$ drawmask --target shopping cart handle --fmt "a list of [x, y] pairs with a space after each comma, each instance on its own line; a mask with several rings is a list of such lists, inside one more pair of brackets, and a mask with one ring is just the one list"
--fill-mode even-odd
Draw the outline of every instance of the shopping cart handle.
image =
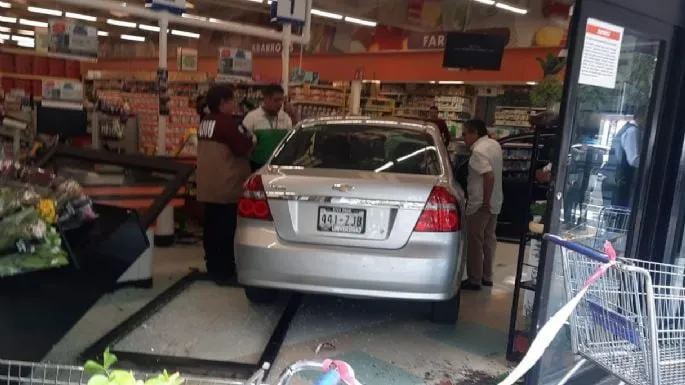
[[566, 240], [556, 235], [550, 234], [544, 234], [543, 239], [550, 242], [563, 247], [570, 250], [580, 253], [598, 262], [604, 263], [608, 263], [609, 259], [607, 255], [578, 243]]

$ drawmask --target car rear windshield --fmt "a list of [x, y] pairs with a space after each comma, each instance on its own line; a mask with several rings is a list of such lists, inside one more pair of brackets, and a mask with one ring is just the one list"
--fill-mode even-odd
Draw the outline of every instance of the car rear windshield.
[[370, 126], [355, 124], [324, 124], [310, 126], [297, 129], [277, 152], [272, 160], [270, 165], [283, 166], [293, 166], [307, 168], [336, 169], [413, 174], [436, 175], [441, 172], [437, 150], [432, 136], [426, 132], [415, 130], [384, 126]]

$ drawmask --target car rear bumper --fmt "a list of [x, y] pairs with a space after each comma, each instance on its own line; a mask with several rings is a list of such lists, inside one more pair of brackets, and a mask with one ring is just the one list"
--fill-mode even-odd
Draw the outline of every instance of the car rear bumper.
[[390, 250], [332, 246], [287, 242], [280, 239], [271, 223], [240, 218], [235, 240], [236, 261], [240, 283], [244, 285], [343, 296], [405, 299], [412, 300], [435, 301], [448, 299], [454, 296], [458, 289], [457, 271], [460, 263], [459, 242], [453, 233], [414, 233], [407, 244], [402, 249]]

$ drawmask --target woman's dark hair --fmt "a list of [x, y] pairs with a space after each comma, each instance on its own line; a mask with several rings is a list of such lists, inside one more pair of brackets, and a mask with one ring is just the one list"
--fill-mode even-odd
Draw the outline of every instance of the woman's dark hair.
[[464, 124], [464, 128], [467, 132], [472, 133], [477, 133], [479, 137], [487, 136], [488, 134], [486, 125], [484, 121], [479, 119], [473, 119], [468, 121]]
[[278, 84], [271, 84], [266, 86], [265, 86], [262, 91], [263, 96], [267, 97], [271, 97], [275, 94], [284, 94], [284, 90], [282, 86]]
[[231, 86], [227, 85], [216, 85], [209, 89], [207, 93], [206, 100], [207, 106], [212, 113], [220, 113], [220, 107], [222, 103], [233, 99], [233, 91]]

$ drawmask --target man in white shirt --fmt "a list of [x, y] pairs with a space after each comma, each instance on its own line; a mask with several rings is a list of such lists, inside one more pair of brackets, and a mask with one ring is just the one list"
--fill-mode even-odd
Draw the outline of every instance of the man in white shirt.
[[[264, 99], [262, 105], [249, 113], [245, 116], [242, 122], [242, 126], [254, 133], [257, 139], [257, 146], [251, 157], [251, 166], [253, 171], [255, 171], [263, 166], [269, 158], [281, 140], [293, 126], [293, 116], [284, 109], [285, 96], [283, 88], [280, 85], [274, 84], [265, 87], [262, 91]], [[286, 105], [286, 110], [290, 110], [289, 106]]]
[[503, 155], [500, 144], [495, 140], [489, 138], [486, 124], [481, 120], [470, 120], [464, 124], [464, 141], [471, 149], [467, 186], [468, 198], [466, 210], [467, 232], [467, 279], [462, 282], [461, 288], [465, 290], [480, 290], [482, 286], [493, 286], [493, 268], [497, 242], [495, 233], [498, 215], [501, 209], [503, 200], [502, 181]]

